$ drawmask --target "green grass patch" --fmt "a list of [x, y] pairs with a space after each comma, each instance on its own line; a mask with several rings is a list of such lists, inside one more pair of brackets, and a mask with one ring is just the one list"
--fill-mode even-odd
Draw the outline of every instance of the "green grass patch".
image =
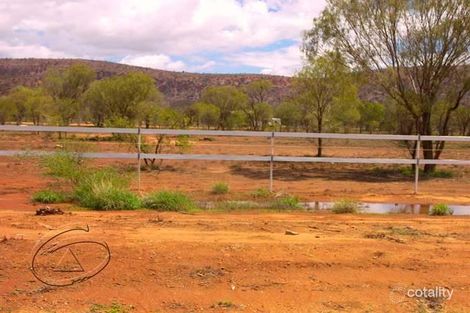
[[90, 307], [89, 313], [128, 313], [131, 311], [132, 307], [126, 307], [126, 306], [119, 303], [114, 302], [110, 305], [94, 304]]
[[140, 200], [136, 195], [128, 190], [129, 184], [129, 178], [116, 172], [116, 171], [110, 168], [106, 168], [104, 169], [92, 170], [88, 171], [82, 176], [75, 189], [75, 198], [82, 206], [98, 210], [132, 210], [140, 208], [141, 205]]
[[429, 211], [429, 215], [436, 216], [442, 216], [453, 215], [454, 212], [453, 211], [449, 206], [445, 204], [440, 203], [431, 207]]
[[81, 206], [97, 210], [134, 210], [141, 207], [141, 201], [135, 194], [129, 191], [116, 188], [109, 184], [103, 183], [99, 184], [94, 184], [92, 189], [88, 190], [79, 189], [76, 193], [77, 200]]
[[333, 213], [338, 214], [354, 213], [358, 213], [360, 209], [360, 206], [358, 202], [351, 200], [346, 199], [342, 199], [334, 203], [331, 209]]
[[78, 182], [82, 176], [84, 172], [84, 168], [82, 160], [76, 155], [68, 152], [59, 152], [49, 155], [43, 157], [41, 161], [42, 166], [47, 169], [47, 174], [54, 177], [59, 178], [65, 179], [74, 184]]
[[33, 202], [40, 203], [48, 204], [57, 203], [61, 203], [66, 201], [66, 197], [60, 192], [57, 192], [52, 190], [42, 190], [33, 194], [32, 198]]
[[[64, 179], [70, 184], [73, 191], [73, 199], [84, 207], [99, 210], [132, 210], [140, 208], [141, 204], [140, 198], [129, 190], [130, 180], [129, 175], [124, 175], [111, 168], [107, 168], [97, 169], [84, 166], [82, 160], [75, 154], [67, 152], [59, 152], [43, 157], [42, 164], [49, 175], [57, 178]], [[51, 191], [46, 193], [37, 194], [32, 198], [38, 200], [51, 201], [57, 198], [57, 192]]]
[[295, 196], [289, 195], [285, 195], [274, 200], [270, 203], [269, 208], [272, 209], [280, 210], [285, 209], [296, 209], [300, 208], [300, 206], [299, 199]]
[[259, 188], [255, 190], [251, 193], [251, 197], [259, 199], [260, 198], [268, 198], [272, 196], [272, 192], [265, 188]]
[[218, 195], [227, 194], [229, 191], [229, 187], [227, 183], [223, 182], [218, 182], [212, 186], [211, 192]]
[[197, 210], [197, 206], [193, 200], [183, 193], [175, 191], [159, 191], [150, 194], [144, 198], [143, 203], [143, 207], [150, 209], [161, 211], [189, 212]]

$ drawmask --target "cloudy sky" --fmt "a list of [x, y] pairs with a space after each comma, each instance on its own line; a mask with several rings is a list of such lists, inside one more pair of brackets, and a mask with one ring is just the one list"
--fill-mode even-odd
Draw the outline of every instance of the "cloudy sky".
[[111, 61], [168, 70], [219, 73], [258, 73], [290, 75], [300, 68], [302, 60], [299, 48], [303, 31], [311, 26], [313, 17], [317, 16], [324, 6], [324, 0], [97, 0], [0, 0], [0, 57], [17, 58], [82, 58]]

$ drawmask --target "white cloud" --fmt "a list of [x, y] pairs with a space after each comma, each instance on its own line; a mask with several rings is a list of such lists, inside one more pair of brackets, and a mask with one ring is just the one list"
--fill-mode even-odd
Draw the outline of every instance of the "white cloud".
[[303, 62], [301, 53], [298, 45], [293, 45], [286, 48], [268, 52], [249, 52], [234, 54], [228, 57], [228, 59], [240, 64], [252, 66], [261, 68], [261, 74], [283, 75], [290, 76], [296, 73], [301, 67]]
[[130, 56], [127, 56], [120, 61], [120, 63], [131, 65], [146, 67], [157, 69], [162, 69], [174, 71], [181, 71], [185, 69], [186, 65], [181, 61], [173, 61], [169, 56], [162, 54], [158, 54], [156, 55]]
[[74, 56], [63, 52], [58, 51], [54, 51], [44, 46], [38, 45], [12, 45], [3, 41], [0, 41], [0, 56], [11, 58], [28, 58], [32, 57], [39, 58], [69, 58]]
[[165, 60], [160, 56], [170, 56], [189, 57], [198, 53], [215, 52], [227, 55], [243, 49], [261, 47], [283, 39], [298, 40], [301, 36], [302, 31], [310, 27], [313, 17], [317, 16], [325, 4], [323, 0], [156, 0], [20, 0], [13, 1], [0, 0], [0, 41], [4, 43], [0, 48], [0, 56], [11, 55], [15, 56], [46, 57], [57, 55], [83, 57], [90, 57], [96, 59], [125, 58], [129, 61], [142, 62], [156, 66], [163, 62], [164, 66], [180, 69], [186, 66], [177, 61]]
[[214, 61], [208, 61], [200, 65], [192, 66], [189, 70], [198, 72], [201, 71], [205, 71], [210, 69], [214, 67], [217, 63]]

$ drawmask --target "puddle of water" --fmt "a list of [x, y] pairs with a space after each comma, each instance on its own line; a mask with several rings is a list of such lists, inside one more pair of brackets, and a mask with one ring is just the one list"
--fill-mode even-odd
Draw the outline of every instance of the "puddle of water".
[[[362, 212], [366, 213], [389, 214], [389, 213], [414, 214], [429, 214], [429, 211], [432, 205], [416, 204], [385, 203], [371, 203], [361, 202], [360, 205], [362, 209]], [[335, 202], [321, 202], [317, 201], [315, 202], [311, 202], [303, 203], [304, 207], [308, 210], [326, 210], [331, 209]], [[447, 205], [454, 211], [453, 215], [470, 215], [470, 205]]]

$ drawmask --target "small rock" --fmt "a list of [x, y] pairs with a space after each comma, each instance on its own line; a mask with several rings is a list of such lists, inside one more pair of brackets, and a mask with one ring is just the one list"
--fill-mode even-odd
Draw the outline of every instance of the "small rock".
[[291, 230], [286, 230], [285, 233], [285, 235], [298, 235], [300, 234], [296, 232]]

